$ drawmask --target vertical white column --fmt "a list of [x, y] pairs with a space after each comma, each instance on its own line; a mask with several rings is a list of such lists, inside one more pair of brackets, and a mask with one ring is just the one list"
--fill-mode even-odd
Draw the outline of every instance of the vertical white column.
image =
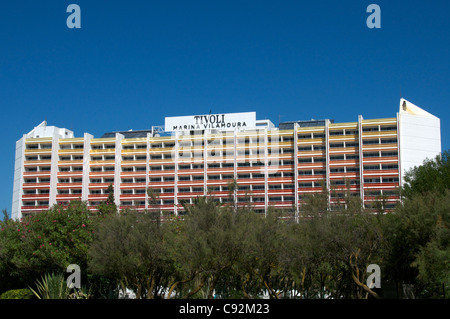
[[90, 158], [91, 140], [93, 137], [91, 134], [85, 133], [84, 134], [83, 158], [83, 164], [82, 185], [82, 193], [81, 200], [87, 203], [88, 199], [89, 191], [88, 184], [89, 186], [89, 172], [90, 168], [89, 164], [90, 162]]
[[174, 213], [177, 217], [178, 215], [178, 173], [179, 153], [179, 133], [175, 131], [175, 143], [174, 150], [175, 154], [174, 159], [175, 164], [174, 173]]
[[294, 157], [293, 161], [294, 173], [294, 188], [295, 208], [295, 221], [298, 222], [299, 220], [299, 213], [298, 184], [298, 123], [294, 123], [294, 132], [293, 130], [294, 138]]
[[58, 174], [58, 161], [59, 139], [59, 135], [58, 137], [56, 130], [52, 138], [51, 164], [50, 175], [50, 180], [49, 203], [49, 208], [56, 204], [57, 185], [58, 181], [57, 172]]
[[115, 141], [115, 159], [114, 180], [114, 197], [116, 206], [119, 207], [120, 205], [120, 196], [121, 180], [120, 176], [121, 168], [122, 155], [121, 157], [122, 145], [122, 139], [125, 137], [121, 134], [116, 132]]
[[24, 171], [25, 151], [25, 141], [28, 135], [24, 134], [22, 138], [16, 142], [15, 161], [13, 190], [12, 203], [11, 218], [17, 220], [22, 218], [21, 206], [22, 206], [23, 185], [24, 179], [23, 175]]
[[403, 185], [403, 172], [401, 157], [401, 139], [400, 130], [401, 132], [400, 126], [400, 122], [399, 113], [398, 111], [396, 115], [397, 133], [397, 160], [399, 176], [399, 186], [402, 187]]
[[329, 143], [329, 126], [330, 122], [327, 118], [325, 121], [325, 150], [326, 148], [325, 163], [326, 181], [326, 188], [328, 192], [328, 209], [330, 209], [331, 200], [330, 179], [330, 164]]
[[149, 197], [148, 198], [149, 179], [149, 174], [150, 170], [149, 167], [149, 163], [150, 151], [149, 153], [150, 147], [150, 138], [152, 135], [152, 133], [147, 133], [146, 138], [146, 169], [145, 196], [145, 210], [147, 211], [149, 207], [148, 203]]
[[359, 148], [359, 161], [360, 181], [360, 195], [363, 208], [365, 207], [364, 190], [364, 177], [363, 166], [363, 148], [362, 127], [362, 123], [363, 119], [362, 115], [358, 115], [358, 128]]
[[264, 184], [265, 194], [264, 192], [265, 200], [265, 216], [267, 216], [268, 204], [268, 133], [267, 128], [264, 128], [264, 176], [265, 180]]
[[204, 170], [203, 168], [204, 176], [204, 184], [203, 191], [205, 197], [207, 193], [207, 152], [208, 154], [207, 143], [208, 139], [207, 138], [207, 130], [205, 130], [203, 136], [203, 160]]

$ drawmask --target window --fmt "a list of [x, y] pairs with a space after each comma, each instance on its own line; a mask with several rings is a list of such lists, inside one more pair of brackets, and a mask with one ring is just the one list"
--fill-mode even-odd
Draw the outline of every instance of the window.
[[347, 142], [345, 143], [346, 147], [358, 147], [359, 145], [359, 143], [357, 142]]
[[298, 161], [300, 163], [312, 163], [312, 158], [299, 158]]
[[398, 152], [396, 151], [390, 151], [386, 152], [381, 152], [381, 156], [384, 157], [394, 157], [398, 156]]
[[397, 130], [397, 126], [393, 125], [395, 126], [381, 126], [380, 129], [382, 131], [393, 131]]
[[382, 167], [383, 170], [394, 170], [398, 169], [398, 164], [383, 164]]
[[379, 131], [379, 130], [378, 126], [375, 126], [371, 127], [363, 127], [362, 130], [364, 132], [370, 132]]
[[397, 183], [399, 181], [398, 177], [383, 177], [382, 180], [383, 183]]
[[364, 151], [363, 156], [368, 158], [373, 157], [379, 157], [379, 152], [365, 152]]
[[377, 139], [371, 139], [369, 140], [363, 140], [363, 145], [368, 145], [379, 144], [379, 140]]
[[364, 183], [369, 183], [367, 184], [374, 183], [380, 183], [380, 179], [378, 178], [365, 178], [364, 181]]
[[397, 143], [397, 139], [395, 138], [391, 139], [381, 139], [381, 144], [395, 144]]
[[359, 159], [359, 155], [357, 154], [346, 154], [346, 160], [355, 160]]
[[378, 165], [365, 165], [364, 168], [364, 170], [379, 170], [380, 168], [380, 166]]

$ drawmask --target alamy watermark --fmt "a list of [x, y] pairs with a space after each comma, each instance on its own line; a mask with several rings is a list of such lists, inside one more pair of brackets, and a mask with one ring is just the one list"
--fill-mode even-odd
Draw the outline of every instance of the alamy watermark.
[[67, 287], [71, 289], [73, 288], [77, 288], [77, 289], [81, 288], [81, 271], [79, 266], [75, 264], [71, 264], [67, 267], [66, 271], [67, 273], [71, 273], [68, 277], [66, 281], [67, 285]]
[[367, 27], [371, 29], [376, 28], [381, 28], [381, 9], [379, 5], [375, 4], [370, 4], [367, 8], [366, 13], [371, 13], [368, 17], [366, 21], [366, 23]]
[[370, 264], [367, 268], [367, 272], [372, 274], [370, 275], [369, 275], [367, 279], [366, 284], [370, 289], [375, 288], [381, 288], [381, 270], [379, 265], [375, 264]]

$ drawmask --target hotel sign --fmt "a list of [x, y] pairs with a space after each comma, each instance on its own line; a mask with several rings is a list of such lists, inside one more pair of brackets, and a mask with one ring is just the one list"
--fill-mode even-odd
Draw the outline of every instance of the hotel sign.
[[202, 115], [171, 117], [165, 117], [165, 131], [168, 132], [180, 131], [197, 130], [203, 130], [212, 129], [232, 131], [241, 128], [251, 128], [256, 126], [256, 112], [244, 112], [240, 113], [226, 113]]

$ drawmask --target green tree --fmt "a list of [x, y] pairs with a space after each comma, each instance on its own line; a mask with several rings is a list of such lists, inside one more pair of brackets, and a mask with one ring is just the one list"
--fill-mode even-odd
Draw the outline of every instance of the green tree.
[[401, 192], [403, 196], [410, 199], [419, 194], [425, 195], [429, 192], [435, 192], [442, 195], [445, 194], [445, 190], [450, 188], [450, 163], [449, 159], [450, 155], [450, 151], [448, 150], [432, 159], [426, 159], [422, 165], [413, 168], [406, 172], [404, 179], [404, 184]]
[[[8, 274], [9, 278], [14, 278], [18, 287], [34, 284], [35, 279], [44, 273], [59, 272], [64, 272], [69, 264], [77, 264], [82, 269], [87, 269], [88, 248], [93, 239], [94, 231], [98, 219], [88, 209], [85, 203], [73, 200], [66, 209], [60, 205], [56, 205], [47, 211], [25, 217], [20, 220], [9, 220], [1, 223], [0, 234], [0, 271]], [[87, 276], [86, 272], [82, 272], [83, 276]]]
[[[385, 239], [384, 252], [384, 261], [387, 278], [401, 286], [406, 283], [415, 287], [415, 296], [427, 298], [441, 298], [450, 285], [448, 273], [449, 273], [450, 238], [449, 227], [450, 205], [449, 197], [450, 177], [450, 165], [448, 159], [448, 151], [432, 160], [425, 160], [424, 164], [409, 171], [405, 179], [406, 183], [402, 189], [403, 201], [397, 207], [394, 213], [387, 216], [383, 219], [383, 234]], [[402, 295], [402, 289], [398, 288], [400, 295]]]
[[114, 189], [112, 184], [110, 184], [107, 190], [108, 196], [106, 200], [106, 201], [100, 203], [98, 207], [99, 214], [100, 213], [104, 215], [116, 214], [118, 210], [116, 203], [115, 205]]
[[89, 270], [95, 274], [102, 275], [110, 279], [113, 284], [120, 285], [123, 289], [128, 288], [133, 290], [136, 294], [136, 298], [145, 298], [152, 299], [161, 297], [160, 291], [168, 286], [169, 275], [171, 271], [171, 264], [167, 257], [165, 231], [166, 224], [159, 223], [151, 213], [141, 213], [133, 211], [126, 211], [119, 214], [110, 216], [102, 222], [89, 252], [90, 257]]

